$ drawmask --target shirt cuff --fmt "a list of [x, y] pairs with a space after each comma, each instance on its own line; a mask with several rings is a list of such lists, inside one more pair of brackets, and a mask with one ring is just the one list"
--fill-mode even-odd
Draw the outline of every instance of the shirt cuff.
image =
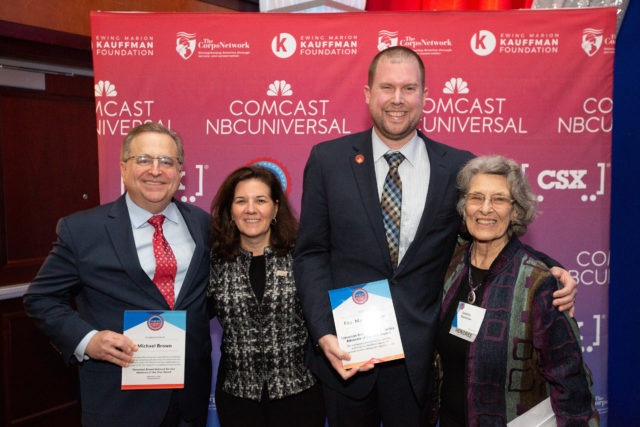
[[80, 362], [82, 362], [89, 359], [89, 356], [86, 355], [85, 352], [87, 346], [92, 337], [99, 332], [96, 330], [92, 330], [83, 338], [77, 346], [74, 352], [76, 359]]

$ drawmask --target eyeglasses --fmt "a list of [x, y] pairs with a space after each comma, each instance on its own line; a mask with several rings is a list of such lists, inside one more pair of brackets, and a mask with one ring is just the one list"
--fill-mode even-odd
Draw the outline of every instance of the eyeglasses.
[[[514, 203], [514, 200], [506, 196], [497, 194], [489, 197], [490, 205], [497, 209], [506, 207]], [[471, 206], [483, 206], [487, 197], [485, 194], [479, 193], [467, 193], [465, 197], [467, 204]]]
[[178, 164], [182, 164], [179, 159], [167, 156], [163, 156], [153, 157], [147, 154], [140, 154], [142, 155], [132, 156], [125, 159], [125, 162], [134, 159], [137, 166], [146, 167], [152, 166], [155, 160], [159, 161], [158, 162], [158, 167], [164, 169], [169, 169], [174, 167]]

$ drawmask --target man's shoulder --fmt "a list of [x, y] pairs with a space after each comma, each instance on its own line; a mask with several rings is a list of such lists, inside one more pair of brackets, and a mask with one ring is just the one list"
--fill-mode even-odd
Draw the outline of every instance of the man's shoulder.
[[70, 222], [79, 222], [96, 221], [100, 219], [105, 218], [111, 213], [118, 203], [118, 200], [111, 202], [107, 203], [83, 210], [77, 211], [63, 217], [62, 220]]
[[208, 224], [210, 220], [210, 214], [203, 209], [196, 205], [176, 200], [174, 202], [184, 217], [185, 215], [189, 216], [194, 220]]
[[314, 148], [317, 150], [324, 151], [343, 150], [341, 149], [350, 150], [353, 143], [360, 142], [366, 142], [370, 140], [371, 130], [370, 129], [356, 133], [345, 135], [334, 139], [321, 142], [315, 145]]
[[447, 144], [436, 141], [428, 137], [424, 134], [422, 132], [418, 132], [419, 137], [422, 139], [431, 150], [442, 155], [451, 156], [466, 162], [475, 156], [472, 152], [458, 148], [452, 146]]

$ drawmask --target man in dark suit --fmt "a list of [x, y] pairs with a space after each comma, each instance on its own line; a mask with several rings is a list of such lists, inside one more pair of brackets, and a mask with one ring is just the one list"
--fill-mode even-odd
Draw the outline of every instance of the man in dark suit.
[[[26, 311], [50, 339], [67, 363], [79, 363], [80, 390], [83, 424], [89, 426], [204, 426], [207, 418], [211, 371], [209, 323], [204, 294], [209, 272], [208, 226], [210, 216], [200, 208], [172, 199], [179, 185], [184, 154], [182, 141], [176, 133], [157, 123], [146, 123], [131, 130], [123, 141], [120, 166], [126, 193], [113, 202], [63, 218], [57, 223], [58, 240], [23, 297]], [[186, 311], [185, 380], [183, 389], [121, 390], [121, 370], [134, 360], [138, 345], [123, 334], [124, 310], [168, 311], [172, 309]], [[146, 221], [157, 215], [163, 215], [162, 233], [172, 249], [172, 283], [167, 290], [172, 296], [165, 296], [154, 283], [156, 270], [164, 272], [164, 267], [156, 268], [154, 240], [155, 228]]]
[[[428, 424], [432, 358], [444, 275], [456, 243], [460, 222], [456, 209], [458, 195], [455, 183], [458, 171], [474, 155], [430, 140], [416, 129], [427, 94], [424, 82], [424, 65], [416, 53], [404, 47], [391, 47], [379, 53], [372, 61], [364, 94], [373, 123], [373, 129], [316, 145], [312, 150], [305, 168], [300, 227], [296, 248], [294, 271], [300, 296], [314, 346], [308, 357], [309, 366], [322, 382], [330, 426], [383, 426], [418, 426]], [[339, 347], [327, 290], [376, 281], [388, 279], [404, 352], [404, 359], [374, 365], [370, 363], [346, 371], [341, 361], [351, 356]], [[381, 204], [390, 163], [383, 156], [390, 152], [401, 152], [404, 158], [397, 168], [402, 190], [399, 241], [394, 256], [385, 229]], [[575, 286], [564, 291], [560, 304], [572, 304]], [[562, 279], [571, 284], [571, 279], [566, 271]]]

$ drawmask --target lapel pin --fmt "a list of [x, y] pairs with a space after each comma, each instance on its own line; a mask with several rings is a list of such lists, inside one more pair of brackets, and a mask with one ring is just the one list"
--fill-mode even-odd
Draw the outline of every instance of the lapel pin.
[[355, 156], [355, 161], [357, 164], [361, 164], [364, 163], [365, 158], [364, 155], [360, 154], [359, 154]]

